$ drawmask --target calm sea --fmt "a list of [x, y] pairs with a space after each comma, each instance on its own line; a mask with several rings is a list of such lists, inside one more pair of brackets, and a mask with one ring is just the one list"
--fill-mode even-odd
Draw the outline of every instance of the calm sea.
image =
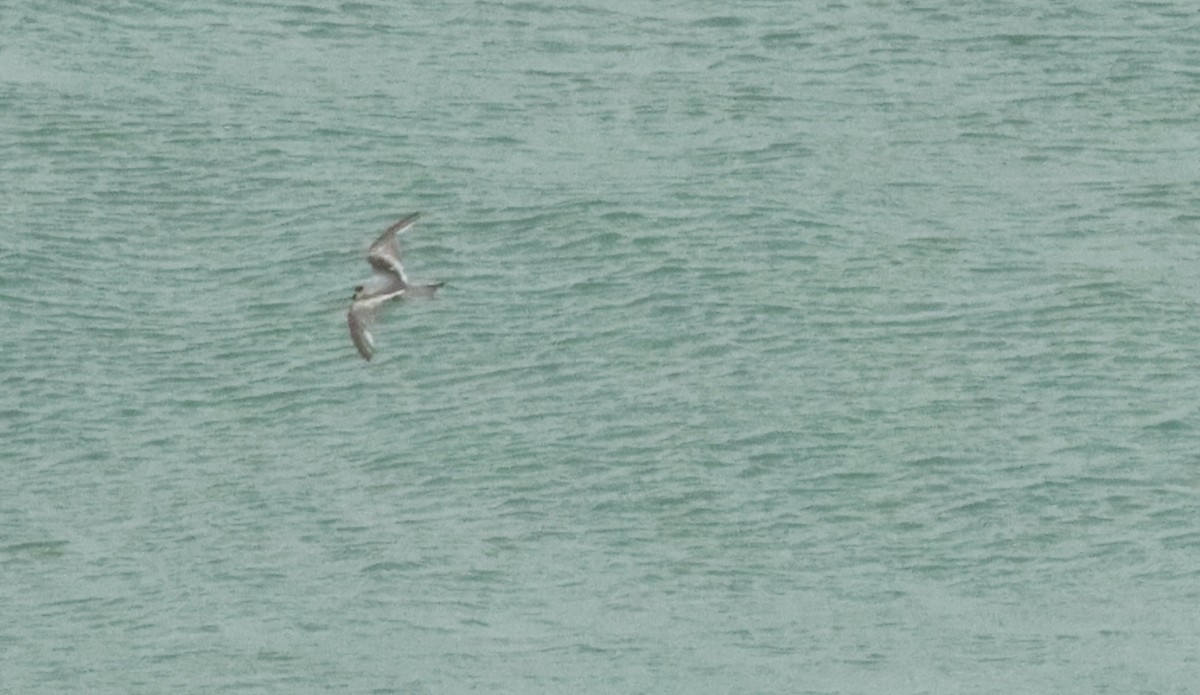
[[[1187, 693], [1200, 681], [1200, 16], [1192, 2], [716, 2], [712, 0], [169, 2], [65, 3], [23, 0], [0, 10], [0, 693]], [[368, 275], [365, 247], [389, 223], [414, 210], [424, 215], [405, 243], [409, 275], [448, 283], [436, 300], [397, 305], [378, 322], [376, 360], [359, 360], [344, 328], [350, 290]]]

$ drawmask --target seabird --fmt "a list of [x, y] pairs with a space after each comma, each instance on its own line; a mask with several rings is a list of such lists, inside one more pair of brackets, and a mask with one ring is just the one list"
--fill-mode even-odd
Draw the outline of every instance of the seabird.
[[402, 253], [396, 237], [410, 229], [419, 217], [419, 213], [414, 213], [388, 227], [370, 247], [367, 259], [373, 271], [372, 278], [362, 285], [355, 286], [351, 304], [347, 317], [351, 339], [363, 359], [370, 361], [374, 351], [374, 342], [369, 330], [381, 307], [390, 300], [403, 298], [432, 297], [442, 283], [418, 285], [410, 283], [401, 264]]

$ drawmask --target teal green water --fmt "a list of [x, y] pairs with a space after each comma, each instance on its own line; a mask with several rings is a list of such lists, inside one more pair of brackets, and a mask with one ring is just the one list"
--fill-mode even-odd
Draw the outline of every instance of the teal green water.
[[[523, 693], [1185, 693], [1200, 683], [1200, 444], [1200, 236], [1200, 63], [1191, 4], [1105, 1], [1048, 11], [1046, 2], [792, 3], [640, 2], [199, 2], [19, 3], [0, 15], [0, 692]], [[406, 242], [409, 274], [448, 283], [437, 300], [395, 307], [378, 325], [376, 360], [360, 361], [345, 332], [350, 289], [368, 275], [364, 249], [387, 223], [417, 209], [425, 214]]]

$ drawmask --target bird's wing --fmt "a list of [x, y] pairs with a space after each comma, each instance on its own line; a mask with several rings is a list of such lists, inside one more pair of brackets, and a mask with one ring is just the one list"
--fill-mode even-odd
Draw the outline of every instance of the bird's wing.
[[373, 309], [362, 307], [358, 303], [352, 305], [347, 315], [348, 324], [351, 340], [364, 360], [370, 361], [374, 350], [374, 342], [368, 328], [374, 317], [375, 313]]
[[368, 253], [368, 262], [377, 272], [397, 277], [405, 285], [409, 284], [401, 263], [402, 253], [396, 237], [411, 228], [419, 217], [419, 213], [415, 213], [389, 226], [371, 246]]

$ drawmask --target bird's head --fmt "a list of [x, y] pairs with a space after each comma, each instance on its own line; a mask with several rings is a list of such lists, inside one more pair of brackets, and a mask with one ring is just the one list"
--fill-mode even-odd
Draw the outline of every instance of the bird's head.
[[364, 287], [361, 285], [354, 287], [354, 292], [351, 299], [358, 300], [363, 293]]

